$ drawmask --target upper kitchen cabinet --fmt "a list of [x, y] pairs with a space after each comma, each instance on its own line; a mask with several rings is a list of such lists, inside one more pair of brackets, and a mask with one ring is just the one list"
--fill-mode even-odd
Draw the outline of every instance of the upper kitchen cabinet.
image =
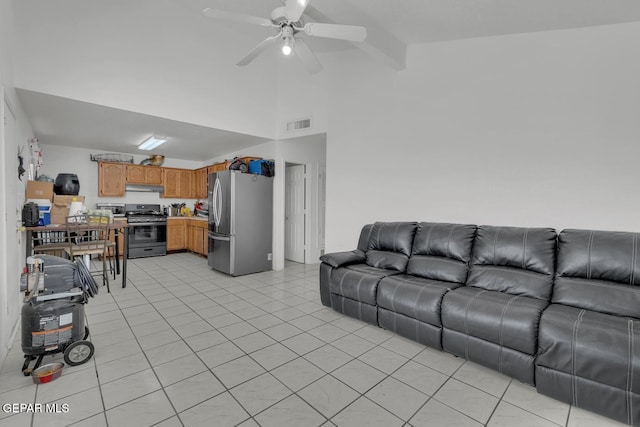
[[161, 167], [134, 165], [127, 165], [126, 169], [127, 171], [127, 177], [126, 182], [136, 184], [150, 184], [161, 185], [163, 181], [163, 172]]
[[194, 198], [193, 189], [193, 182], [195, 178], [194, 172], [193, 170], [181, 169], [180, 171], [179, 188], [178, 192], [180, 193], [179, 197], [184, 198]]
[[194, 183], [193, 196], [198, 199], [206, 199], [208, 196], [208, 186], [207, 188], [208, 180], [208, 167], [204, 167], [199, 169], [195, 170], [195, 176]]
[[193, 190], [194, 172], [193, 170], [172, 168], [163, 168], [164, 193], [162, 195], [163, 198], [193, 198]]
[[99, 162], [98, 169], [99, 167], [99, 197], [121, 197], [125, 195], [126, 164], [121, 163]]
[[211, 165], [206, 169], [208, 169], [208, 173], [214, 173], [223, 171], [227, 170], [231, 162], [227, 161], [223, 161], [225, 162], [216, 163]]
[[163, 168], [163, 172], [164, 192], [161, 197], [168, 198], [180, 198], [179, 191], [180, 169], [170, 168]]

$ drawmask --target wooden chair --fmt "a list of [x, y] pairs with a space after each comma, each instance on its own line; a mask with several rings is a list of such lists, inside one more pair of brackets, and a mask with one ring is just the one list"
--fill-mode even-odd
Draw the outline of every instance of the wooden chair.
[[[107, 262], [110, 244], [109, 239], [110, 228], [113, 218], [105, 215], [82, 214], [80, 215], [70, 216], [66, 218], [66, 224], [68, 240], [66, 252], [71, 260], [81, 257], [89, 270], [94, 275], [102, 275], [103, 285], [107, 285], [107, 291], [110, 292]], [[98, 255], [102, 260], [102, 271], [91, 271], [91, 256]]]

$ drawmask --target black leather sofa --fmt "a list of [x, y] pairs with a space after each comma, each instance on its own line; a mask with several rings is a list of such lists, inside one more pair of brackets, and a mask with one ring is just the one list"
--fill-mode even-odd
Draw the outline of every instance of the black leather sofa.
[[565, 229], [559, 235], [551, 228], [523, 228], [434, 223], [397, 222], [369, 224], [363, 227], [356, 250], [322, 255], [320, 270], [320, 294], [322, 303], [342, 313], [392, 331], [433, 348], [440, 349], [491, 368], [537, 387], [538, 392], [632, 425], [640, 425], [640, 261], [639, 233], [631, 233]]

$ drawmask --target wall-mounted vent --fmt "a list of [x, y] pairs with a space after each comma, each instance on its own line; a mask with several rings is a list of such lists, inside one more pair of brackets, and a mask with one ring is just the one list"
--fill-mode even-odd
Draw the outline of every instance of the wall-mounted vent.
[[311, 128], [311, 118], [306, 118], [308, 119], [304, 119], [291, 122], [288, 122], [286, 126], [286, 131], [289, 132]]

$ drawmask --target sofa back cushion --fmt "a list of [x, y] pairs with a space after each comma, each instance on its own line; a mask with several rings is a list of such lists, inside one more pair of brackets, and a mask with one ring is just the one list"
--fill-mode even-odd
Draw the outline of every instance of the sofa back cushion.
[[484, 289], [546, 300], [551, 298], [557, 238], [555, 230], [548, 228], [532, 228], [479, 226], [474, 244], [471, 270], [466, 284]]
[[640, 247], [640, 233], [569, 229], [562, 231], [558, 238], [558, 262], [552, 302], [609, 314], [640, 318]]
[[366, 254], [366, 264], [377, 268], [392, 269], [400, 271], [405, 271], [410, 254], [417, 225], [415, 222], [377, 222], [373, 224]]
[[370, 241], [373, 228], [373, 224], [367, 224], [362, 228], [358, 242], [357, 249], [363, 253], [364, 253], [368, 250], [369, 242]]
[[466, 281], [473, 243], [477, 227], [472, 225], [421, 222], [418, 226], [414, 240], [410, 258], [407, 267], [407, 273], [412, 275], [430, 279], [463, 284]]

